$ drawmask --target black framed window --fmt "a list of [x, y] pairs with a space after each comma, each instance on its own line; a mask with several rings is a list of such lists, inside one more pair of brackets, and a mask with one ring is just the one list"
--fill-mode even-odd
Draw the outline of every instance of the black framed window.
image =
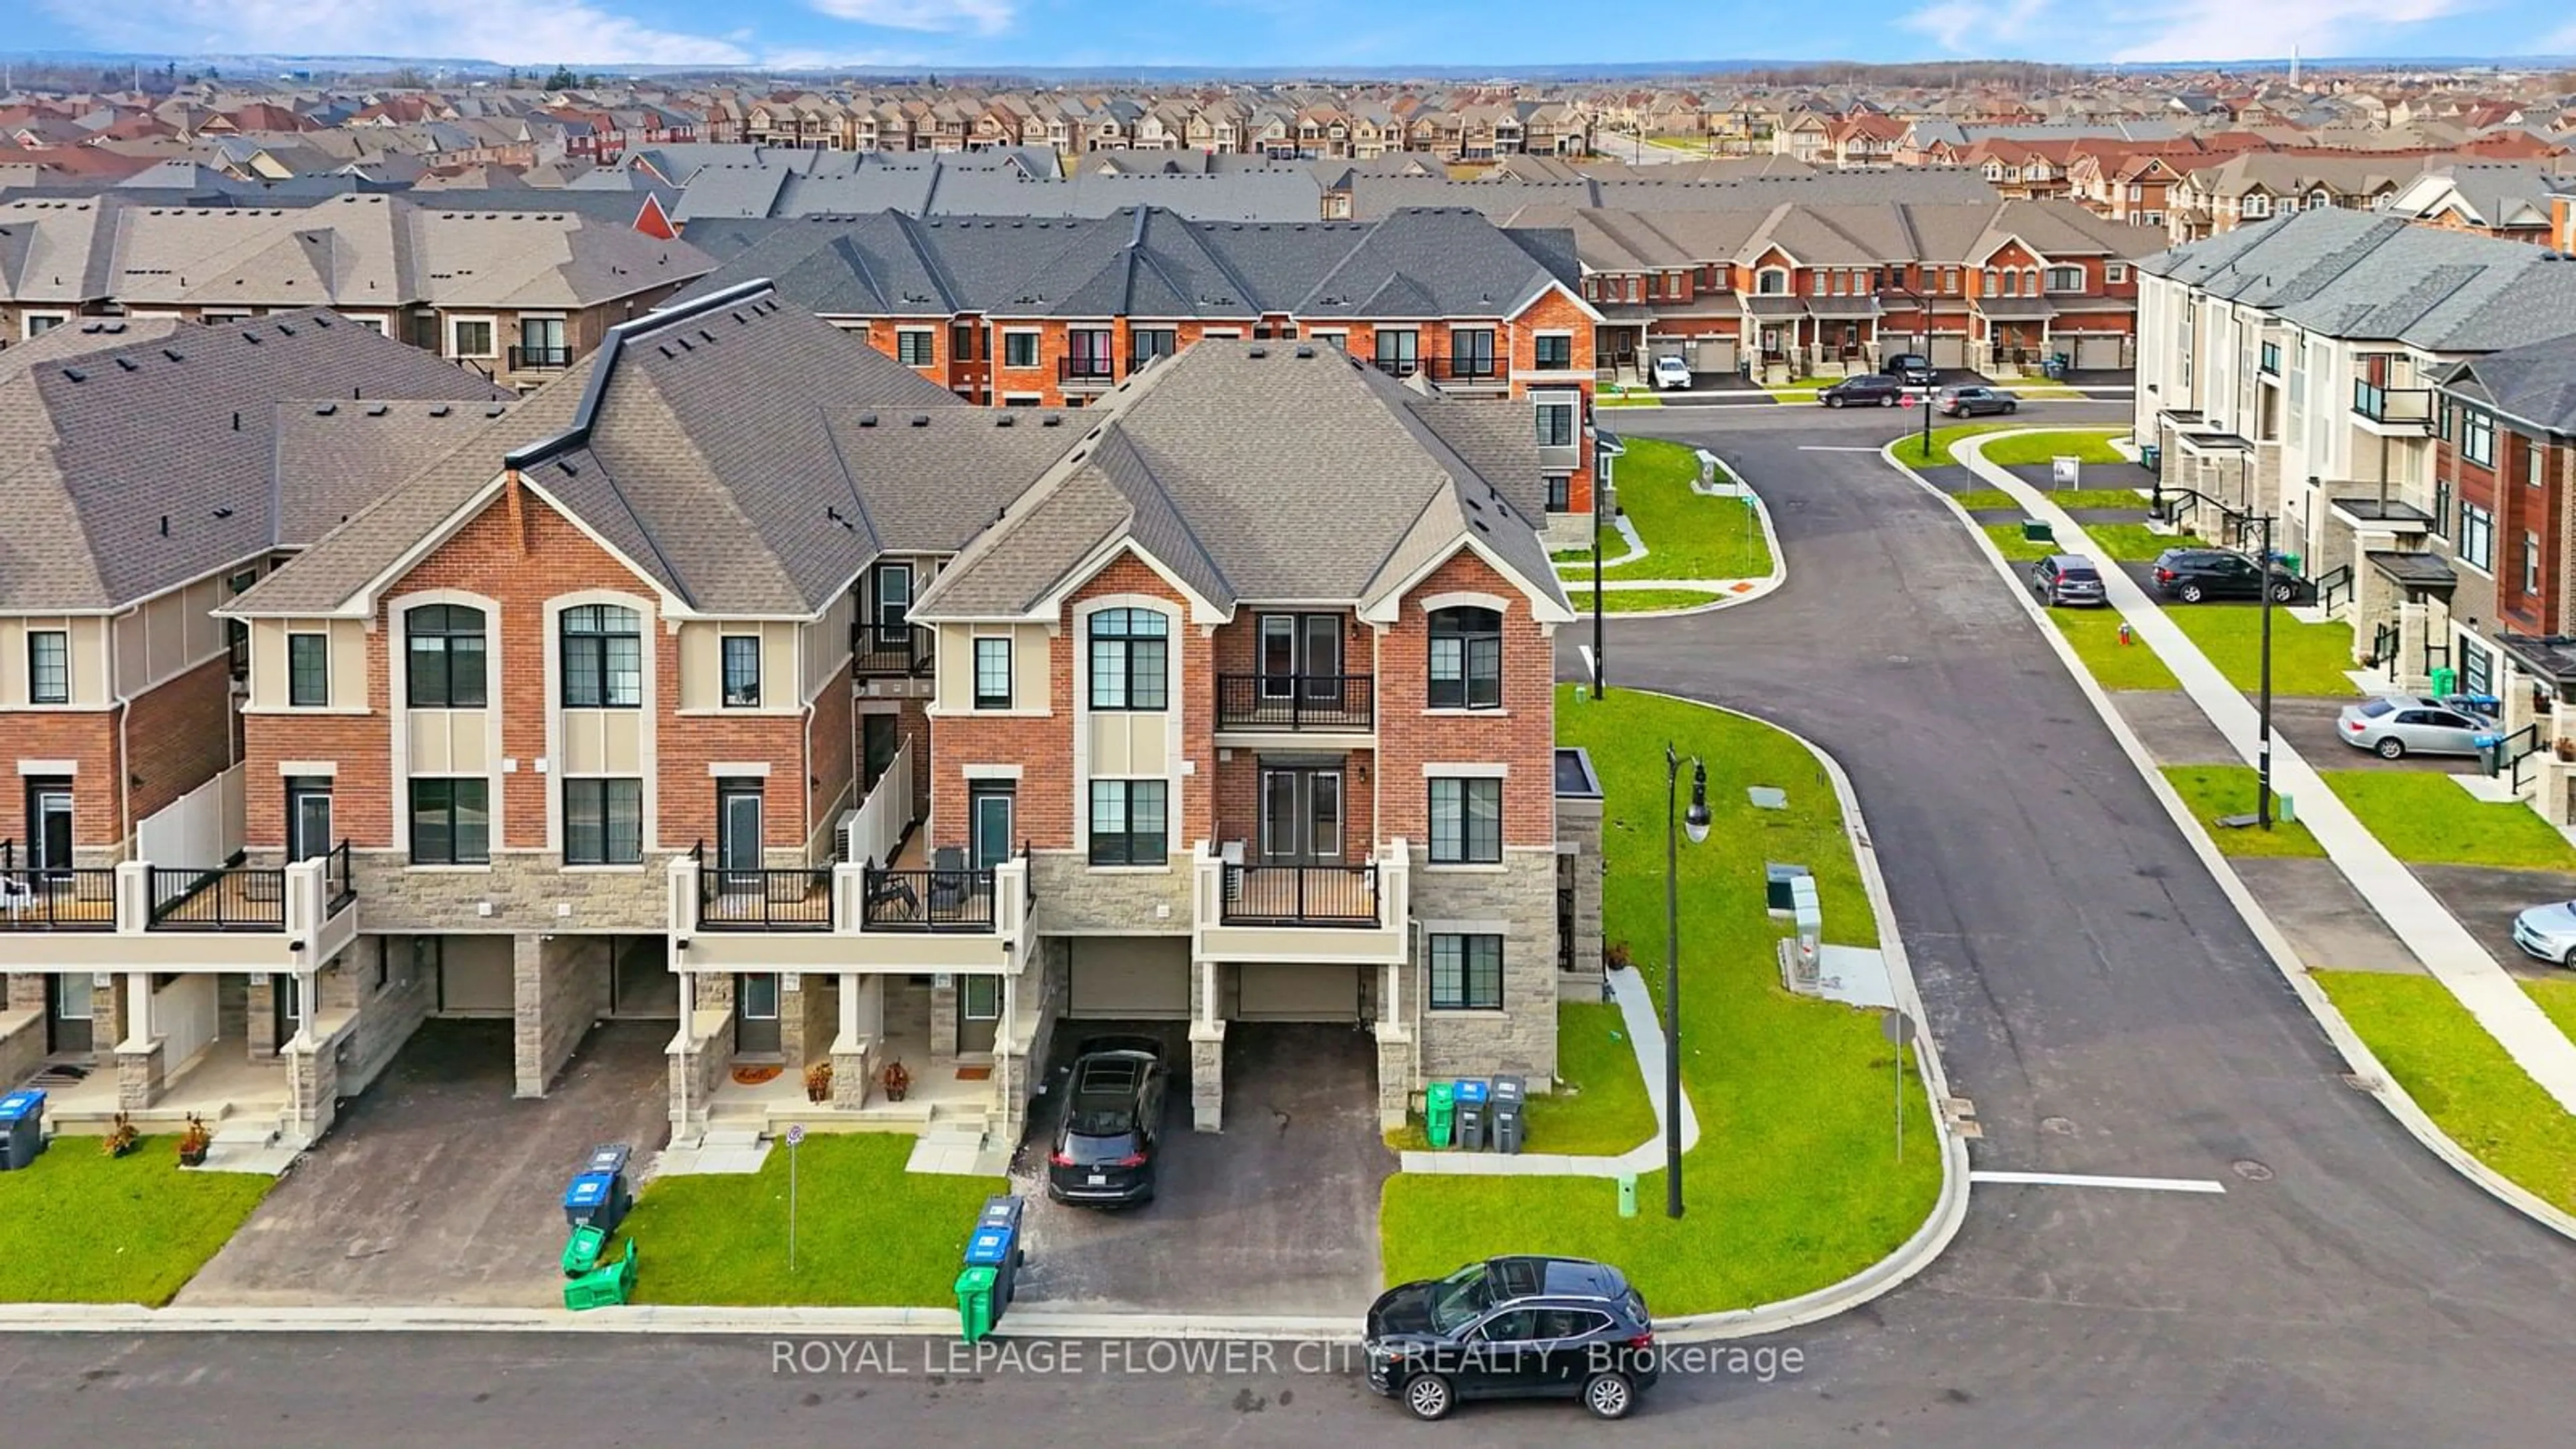
[[1546, 498], [1545, 509], [1551, 512], [1564, 512], [1570, 510], [1570, 475], [1552, 474], [1545, 477]]
[[1570, 334], [1539, 334], [1534, 339], [1534, 362], [1536, 369], [1549, 371], [1570, 370], [1572, 366], [1572, 338]]
[[36, 704], [67, 704], [69, 699], [68, 632], [61, 630], [43, 630], [28, 632], [27, 639], [30, 702]]
[[1169, 784], [1164, 780], [1096, 780], [1091, 783], [1089, 857], [1092, 865], [1165, 865], [1168, 853], [1167, 813]]
[[761, 661], [760, 638], [755, 635], [728, 635], [721, 638], [722, 702], [728, 708], [756, 708], [761, 703]]
[[1436, 864], [1498, 864], [1501, 860], [1501, 821], [1502, 779], [1483, 777], [1465, 778], [1437, 777], [1429, 780], [1429, 859]]
[[1577, 404], [1569, 397], [1552, 397], [1537, 402], [1535, 409], [1535, 438], [1539, 445], [1545, 447], [1571, 447], [1575, 441]]
[[1490, 934], [1434, 934], [1429, 939], [1429, 1007], [1434, 1010], [1500, 1010], [1503, 1006], [1503, 937]]
[[1103, 609], [1090, 616], [1090, 707], [1096, 710], [1159, 710], [1167, 707], [1168, 618], [1151, 609]]
[[1003, 333], [1004, 367], [1015, 369], [1033, 369], [1039, 365], [1040, 351], [1040, 333], [1022, 331]]
[[1432, 708], [1498, 708], [1501, 704], [1501, 616], [1497, 610], [1472, 606], [1458, 606], [1432, 611], [1429, 624], [1428, 706]]
[[1418, 366], [1419, 333], [1411, 328], [1378, 328], [1374, 334], [1375, 358], [1377, 367], [1399, 376], [1409, 376]]
[[1007, 709], [1011, 707], [1013, 666], [1011, 638], [1006, 637], [979, 637], [973, 640], [973, 704], [975, 709]]
[[1490, 328], [1453, 328], [1450, 335], [1452, 375], [1461, 378], [1496, 377], [1495, 329]]
[[1130, 328], [1130, 355], [1138, 366], [1151, 360], [1173, 357], [1178, 350], [1177, 330], [1170, 328]]
[[486, 620], [483, 610], [463, 605], [427, 604], [405, 610], [408, 706], [415, 708], [482, 708], [488, 703]]
[[325, 707], [329, 701], [328, 679], [329, 671], [328, 635], [318, 633], [291, 633], [288, 637], [288, 703], [295, 707]]
[[566, 865], [632, 864], [641, 862], [641, 780], [632, 778], [577, 778], [563, 781], [563, 856]]
[[2476, 409], [2462, 409], [2460, 452], [2466, 461], [2484, 467], [2492, 467], [2494, 460], [2494, 422], [2492, 414]]
[[420, 778], [410, 781], [410, 861], [416, 865], [488, 864], [489, 858], [488, 780], [480, 778]]
[[641, 706], [641, 638], [639, 614], [633, 609], [616, 605], [586, 605], [564, 610], [561, 623], [562, 665], [562, 705], [566, 708], [636, 708]]
[[935, 333], [928, 329], [900, 329], [897, 333], [897, 351], [898, 361], [908, 366], [926, 367], [934, 364], [934, 347]]

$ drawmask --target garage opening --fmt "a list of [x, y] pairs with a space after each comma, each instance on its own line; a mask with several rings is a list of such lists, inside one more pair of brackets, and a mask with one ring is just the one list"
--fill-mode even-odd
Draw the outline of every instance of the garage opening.
[[1222, 1014], [1230, 1019], [1251, 1022], [1292, 1022], [1355, 1023], [1367, 1020], [1370, 1010], [1368, 987], [1369, 967], [1345, 964], [1230, 963], [1220, 968], [1220, 986], [1225, 992]]
[[1187, 1020], [1191, 1013], [1190, 942], [1182, 936], [1068, 939], [1066, 1015], [1077, 1018], [1146, 1020]]
[[432, 1014], [452, 1018], [510, 1018], [516, 1014], [513, 936], [501, 935], [420, 936], [413, 938], [416, 956], [426, 956], [437, 985]]
[[608, 1015], [613, 1019], [676, 1020], [679, 1008], [679, 982], [670, 968], [669, 938], [659, 935], [614, 938]]

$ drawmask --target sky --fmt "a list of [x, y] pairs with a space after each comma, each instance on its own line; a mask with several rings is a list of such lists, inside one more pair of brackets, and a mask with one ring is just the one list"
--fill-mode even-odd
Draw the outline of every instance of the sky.
[[1916, 61], [1943, 58], [2025, 58], [2057, 62], [2209, 60], [2333, 55], [2470, 57], [2576, 53], [2576, 8], [2561, 0], [2147, 0], [2110, 8], [2089, 0], [1895, 0], [1891, 24], [1812, 25], [1804, 6], [1742, 3], [1639, 7], [1631, 24], [1600, 24], [1556, 0], [1205, 0], [1186, 5], [1105, 5], [1096, 0], [507, 0], [4, 0], [0, 10], [0, 51], [107, 50], [163, 54], [252, 53], [458, 57], [527, 66], [704, 65], [806, 69], [869, 65], [984, 70], [1021, 66], [1510, 66], [1704, 59]]

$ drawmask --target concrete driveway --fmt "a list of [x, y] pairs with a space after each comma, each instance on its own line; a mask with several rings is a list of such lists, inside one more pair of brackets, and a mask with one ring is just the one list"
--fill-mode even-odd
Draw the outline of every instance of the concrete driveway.
[[568, 1232], [560, 1203], [571, 1174], [594, 1144], [623, 1141], [634, 1148], [637, 1172], [667, 1138], [666, 1057], [669, 1023], [622, 1020], [593, 1029], [545, 1100], [513, 1100], [512, 1022], [432, 1019], [406, 1044], [384, 1076], [347, 1107], [328, 1138], [297, 1165], [176, 1301], [189, 1305], [323, 1305], [367, 1302], [415, 1305], [560, 1305], [559, 1257]]
[[1225, 1132], [1191, 1131], [1184, 1024], [1077, 1022], [1061, 1026], [1050, 1060], [1065, 1067], [1082, 1037], [1134, 1031], [1161, 1037], [1176, 1068], [1167, 1098], [1156, 1199], [1143, 1207], [1109, 1210], [1052, 1203], [1044, 1195], [1044, 1174], [1064, 1095], [1061, 1072], [1032, 1107], [1029, 1134], [1013, 1168], [1014, 1189], [1029, 1197], [1031, 1259], [1019, 1287], [1026, 1299], [1093, 1308], [1351, 1315], [1354, 1322], [1381, 1289], [1378, 1213], [1381, 1183], [1397, 1164], [1375, 1127], [1375, 1040], [1345, 1025], [1232, 1022], [1226, 1045]]
[[2546, 870], [2515, 870], [2489, 867], [2412, 865], [2412, 872], [2509, 972], [2526, 979], [2566, 979], [2569, 974], [2565, 969], [2526, 955], [2511, 938], [2514, 918], [2529, 906], [2576, 898], [2576, 875]]

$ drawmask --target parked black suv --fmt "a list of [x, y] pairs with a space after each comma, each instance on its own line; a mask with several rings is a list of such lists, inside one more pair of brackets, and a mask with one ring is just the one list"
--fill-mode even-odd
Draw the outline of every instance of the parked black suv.
[[1112, 1205], [1151, 1202], [1155, 1192], [1155, 1153], [1159, 1141], [1167, 1078], [1160, 1043], [1149, 1037], [1105, 1037], [1083, 1041], [1070, 1071], [1062, 1123], [1058, 1126], [1049, 1160], [1046, 1192], [1055, 1201]]
[[1369, 1383], [1374, 1392], [1399, 1399], [1418, 1419], [1440, 1420], [1463, 1398], [1577, 1397], [1597, 1418], [1618, 1419], [1633, 1411], [1639, 1392], [1656, 1382], [1659, 1370], [1647, 1306], [1616, 1268], [1583, 1259], [1519, 1256], [1496, 1258], [1462, 1268], [1443, 1280], [1406, 1283], [1383, 1294], [1367, 1312], [1364, 1341]]
[[[2202, 547], [2178, 547], [2162, 551], [2152, 564], [2152, 577], [2158, 592], [2187, 604], [2222, 598], [2259, 599], [2264, 595], [2266, 574], [2250, 556], [2233, 550]], [[2306, 589], [2306, 581], [2275, 564], [2268, 572], [2270, 598], [2283, 603], [2296, 601]]]
[[1897, 354], [1885, 360], [1880, 370], [1881, 374], [1898, 378], [1904, 385], [1930, 387], [1936, 380], [1936, 371], [1927, 357], [1919, 354]]
[[2104, 581], [2091, 560], [2075, 555], [2053, 555], [2032, 564], [2029, 576], [2033, 592], [2045, 604], [2055, 606], [2108, 604]]
[[1897, 405], [1903, 396], [1901, 383], [1896, 378], [1883, 374], [1861, 374], [1848, 377], [1821, 390], [1818, 398], [1826, 407], [1865, 406], [1891, 407]]

